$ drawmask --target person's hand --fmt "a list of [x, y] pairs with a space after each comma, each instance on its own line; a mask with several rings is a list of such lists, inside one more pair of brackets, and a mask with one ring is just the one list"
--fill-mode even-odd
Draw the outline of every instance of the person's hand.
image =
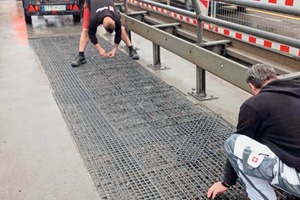
[[217, 182], [213, 184], [209, 189], [207, 193], [207, 197], [209, 198], [213, 198], [213, 200], [216, 196], [221, 194], [225, 192], [228, 188], [222, 185], [221, 182]]
[[100, 55], [102, 58], [107, 57], [107, 53], [106, 52], [103, 48], [99, 48], [99, 50], [98, 50]]
[[112, 57], [114, 57], [116, 52], [116, 48], [114, 48], [106, 55], [111, 58]]

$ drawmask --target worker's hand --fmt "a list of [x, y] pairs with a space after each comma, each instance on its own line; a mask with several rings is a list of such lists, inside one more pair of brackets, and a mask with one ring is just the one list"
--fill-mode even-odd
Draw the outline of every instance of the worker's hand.
[[109, 57], [114, 57], [117, 49], [115, 48], [114, 48], [106, 55]]
[[209, 198], [213, 198], [213, 200], [216, 196], [221, 194], [225, 192], [228, 188], [222, 185], [221, 182], [217, 182], [213, 184], [209, 189], [207, 193], [207, 197]]
[[102, 58], [107, 57], [107, 53], [106, 52], [103, 48], [99, 48], [98, 51], [100, 55]]
[[101, 47], [99, 43], [98, 42], [95, 46], [95, 47], [99, 53], [102, 58], [107, 57], [107, 54], [105, 50]]

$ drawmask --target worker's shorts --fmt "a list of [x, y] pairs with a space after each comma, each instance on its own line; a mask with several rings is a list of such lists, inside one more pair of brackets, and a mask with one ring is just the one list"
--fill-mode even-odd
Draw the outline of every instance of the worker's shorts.
[[83, 21], [82, 28], [87, 30], [89, 26], [90, 16], [90, 11], [88, 7], [87, 3], [84, 4], [83, 15]]

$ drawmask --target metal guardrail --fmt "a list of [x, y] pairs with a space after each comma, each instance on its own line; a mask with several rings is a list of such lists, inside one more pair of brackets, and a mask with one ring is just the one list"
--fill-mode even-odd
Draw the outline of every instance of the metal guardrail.
[[[199, 2], [198, 0], [192, 1], [196, 12], [196, 15], [192, 12], [180, 9], [170, 6], [155, 2], [148, 0], [139, 0], [139, 2], [142, 2], [162, 8], [193, 18], [197, 15], [200, 21], [216, 24], [222, 26], [232, 29], [262, 37], [266, 39], [300, 48], [300, 40], [265, 31], [249, 27], [234, 23], [219, 19], [217, 19], [207, 16], [202, 15], [201, 12]], [[222, 1], [223, 2], [234, 3], [237, 5], [243, 5], [251, 7], [254, 7], [262, 9], [273, 9], [275, 6], [278, 12], [289, 14], [296, 14], [300, 16], [300, 9], [290, 8], [285, 8], [279, 9], [278, 6], [268, 5], [270, 4], [264, 5], [266, 4], [244, 1], [230, 0]]]
[[[300, 38], [300, 28], [296, 28], [300, 24], [295, 20], [291, 23], [290, 23], [292, 19], [286, 18], [284, 19], [289, 19], [288, 21], [284, 20], [285, 23], [273, 23], [270, 20], [263, 17], [263, 21], [262, 19], [256, 21], [249, 18], [254, 15], [258, 18], [260, 16], [255, 13], [249, 16], [254, 10], [248, 10], [251, 9], [222, 3], [222, 5], [217, 13], [217, 18], [225, 21], [233, 22], [233, 25], [237, 24], [238, 25], [248, 26], [256, 31], [263, 30], [266, 36], [270, 32], [279, 37], [278, 41], [282, 41], [280, 36], [283, 36], [283, 40], [287, 40], [294, 45], [294, 42], [289, 40], [289, 38], [296, 40]], [[287, 56], [294, 59], [299, 59], [299, 48], [279, 42], [254, 35], [221, 26], [211, 23], [206, 22], [203, 20], [204, 29], [212, 33], [216, 33], [223, 36], [232, 38], [235, 40], [241, 41], [256, 47], [266, 49], [271, 52], [278, 53], [282, 56]], [[189, 25], [195, 26], [197, 21], [195, 17], [193, 17], [194, 13], [190, 13], [184, 10], [186, 12], [180, 12], [180, 9], [172, 9], [175, 7], [171, 7], [151, 1], [135, 0], [128, 0], [131, 6], [138, 8], [150, 13], [154, 12], [168, 18], [168, 17]], [[241, 8], [240, 11], [246, 9], [246, 13], [238, 13], [234, 7]], [[216, 16], [215, 13], [211, 10], [212, 16]], [[223, 15], [222, 11], [229, 11]], [[212, 4], [213, 4], [217, 2], [211, 1]], [[211, 4], [211, 8], [215, 7]], [[284, 65], [282, 61], [280, 65]]]
[[[223, 3], [225, 2], [216, 1], [212, 0], [209, 7], [209, 13], [212, 17], [223, 20], [238, 24], [245, 26], [254, 28], [258, 30], [261, 30], [296, 39], [300, 39], [300, 17], [288, 14], [272, 12], [260, 9], [231, 4]], [[280, 7], [278, 4], [276, 7]]]
[[[300, 40], [276, 34], [261, 30], [259, 30], [249, 27], [237, 24], [222, 20], [213, 18], [211, 17], [202, 15], [200, 7], [199, 2], [198, 0], [192, 0], [196, 13], [198, 20], [207, 22], [226, 27], [235, 30], [258, 36], [267, 39], [281, 43], [293, 46], [299, 48], [300, 48]], [[236, 0], [228, 0], [222, 2], [233, 3], [237, 5], [246, 5], [261, 8], [261, 9], [265, 7], [268, 8], [273, 8], [273, 6], [269, 5], [267, 5], [263, 6], [262, 4], [258, 3]], [[282, 8], [282, 12], [284, 11], [289, 14], [291, 14], [297, 11], [298, 10], [294, 9]], [[299, 13], [300, 15], [300, 9], [299, 11], [298, 9]], [[278, 6], [275, 7], [278, 8]], [[140, 0], [143, 1], [145, 0]]]
[[223, 20], [213, 18], [206, 16], [199, 15], [198, 18], [203, 21], [211, 23], [225, 27], [235, 30], [243, 32], [267, 39], [273, 41], [277, 42], [296, 47], [296, 48], [300, 48], [300, 40], [284, 36], [273, 33], [267, 32], [268, 31], [259, 30], [254, 28], [241, 25], [230, 22]]
[[297, 72], [288, 74], [281, 75], [280, 74], [279, 79], [288, 80], [300, 80], [300, 72]]
[[[202, 26], [202, 21], [212, 23], [232, 29], [256, 35], [275, 41], [295, 46], [300, 48], [300, 40], [282, 36], [263, 31], [218, 19], [201, 15], [200, 5], [198, 0], [192, 0], [196, 13], [191, 12], [148, 0], [140, 0], [135, 4], [143, 6], [143, 3], [154, 6], [189, 17], [198, 19], [197, 28], [197, 40], [198, 44], [193, 44], [163, 31], [158, 29], [159, 27], [148, 25], [125, 14], [121, 13], [123, 25], [129, 30], [134, 32], [153, 42], [154, 61], [160, 59], [159, 53], [159, 48], [160, 46], [195, 64], [197, 68], [196, 75], [196, 94], [202, 96], [206, 96], [205, 87], [205, 70], [236, 86], [246, 91], [251, 93], [249, 87], [244, 80], [247, 67], [205, 49], [201, 47], [203, 31]], [[129, 12], [128, 11], [127, 1], [125, 0], [125, 13]], [[285, 12], [291, 12], [288, 8]]]
[[130, 17], [125, 14], [121, 13], [121, 17], [122, 23], [124, 27], [149, 40], [158, 45], [185, 59], [211, 73], [246, 91], [251, 92], [250, 88], [245, 81], [245, 76], [247, 67], [212, 52], [200, 47], [196, 44], [193, 44], [170, 34], [151, 26]]
[[[291, 7], [280, 7], [275, 5], [267, 4], [259, 2], [253, 1], [232, 0], [221, 0], [223, 2], [238, 5], [254, 8], [256, 8], [270, 11], [275, 12], [277, 12], [292, 15], [300, 16], [300, 10], [298, 7], [298, 9]], [[215, 0], [218, 1], [220, 1], [219, 0]]]

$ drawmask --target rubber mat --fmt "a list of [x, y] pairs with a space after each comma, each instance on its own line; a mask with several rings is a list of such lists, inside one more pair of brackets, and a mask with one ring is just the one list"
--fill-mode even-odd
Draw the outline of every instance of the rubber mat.
[[[72, 68], [70, 62], [77, 54], [79, 35], [69, 37], [55, 37], [30, 40], [31, 45], [35, 52], [49, 80], [56, 101], [82, 156], [87, 168], [102, 199], [206, 199], [206, 191], [212, 183], [221, 179], [225, 156], [223, 148], [223, 142], [235, 129], [220, 117], [203, 106], [195, 106], [182, 95], [156, 77], [121, 51], [117, 51], [115, 58], [107, 59], [102, 59], [90, 44], [85, 53], [87, 61], [82, 67]], [[239, 184], [218, 198], [221, 199], [246, 199], [246, 193]], [[101, 38], [98, 38], [102, 46], [107, 49], [113, 48], [111, 44]]]

